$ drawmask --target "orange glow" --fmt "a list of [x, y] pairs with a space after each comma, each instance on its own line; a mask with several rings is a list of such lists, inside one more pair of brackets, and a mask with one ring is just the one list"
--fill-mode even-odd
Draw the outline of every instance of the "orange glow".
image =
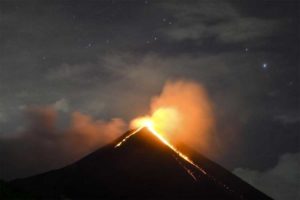
[[133, 128], [144, 127], [144, 126], [151, 127], [153, 126], [153, 122], [152, 122], [150, 117], [146, 116], [145, 117], [141, 117], [133, 120], [131, 123], [131, 127]]
[[181, 118], [179, 113], [175, 108], [167, 107], [162, 107], [153, 112], [154, 113], [150, 116], [146, 116], [134, 119], [131, 124], [132, 127], [137, 129], [133, 133], [128, 136], [122, 141], [118, 144], [115, 146], [118, 147], [124, 142], [131, 136], [140, 130], [144, 127], [147, 127], [150, 132], [154, 135], [162, 142], [170, 148], [179, 156], [189, 163], [191, 164], [205, 174], [207, 173], [201, 168], [197, 165], [184, 154], [182, 153], [165, 138], [168, 132], [169, 133], [170, 133], [176, 129], [181, 121]]
[[[132, 123], [132, 126], [138, 126], [135, 131], [134, 131], [123, 139], [122, 141], [115, 145], [115, 148], [120, 147], [125, 141], [145, 127], [155, 136], [164, 144], [170, 148], [175, 153], [189, 163], [205, 174], [207, 174], [205, 170], [200, 167], [196, 164], [187, 156], [181, 152], [167, 140], [163, 137], [163, 135], [156, 131], [156, 127], [159, 127], [160, 129], [169, 128], [174, 128], [170, 125], [172, 124], [166, 125], [164, 124], [159, 121], [158, 122], [160, 123], [156, 124], [154, 120], [158, 120], [160, 119], [163, 121], [167, 120], [163, 118], [169, 116], [165, 114], [177, 113], [176, 112], [177, 111], [170, 109], [161, 109], [159, 110], [153, 114], [151, 118], [147, 116], [135, 119]], [[192, 179], [196, 179], [188, 169], [187, 172], [194, 178]], [[177, 114], [175, 116], [171, 116], [171, 119], [175, 119], [175, 117], [177, 121]]]
[[161, 130], [157, 127], [154, 129], [163, 134], [172, 144], [185, 143], [197, 149], [205, 150], [211, 152], [210, 143], [213, 135], [214, 125], [213, 107], [209, 98], [204, 88], [198, 83], [190, 81], [172, 81], [166, 83], [160, 95], [152, 99], [150, 107], [150, 112], [153, 113], [162, 108], [170, 108], [175, 109], [180, 119], [174, 122], [170, 116], [165, 117], [165, 122], [173, 127], [172, 130]]
[[[131, 127], [136, 130], [128, 135], [121, 141], [115, 145], [115, 148], [120, 147], [128, 139], [132, 136], [137, 133], [143, 128], [145, 127], [164, 144], [170, 148], [173, 152], [202, 172], [203, 174], [207, 174], [205, 170], [200, 167], [196, 164], [187, 156], [181, 152], [174, 146], [168, 141], [167, 136], [169, 132], [169, 134], [176, 130], [180, 124], [182, 119], [179, 113], [176, 108], [170, 107], [161, 107], [153, 112], [151, 116], [145, 116], [134, 119], [131, 123]], [[189, 170], [184, 167], [188, 174], [195, 180], [197, 180], [193, 173]]]
[[145, 125], [145, 123], [152, 123], [152, 127], [171, 143], [175, 145], [182, 143], [189, 145], [196, 149], [200, 149], [204, 153], [213, 152], [214, 150], [211, 146], [214, 141], [214, 124], [213, 107], [204, 88], [196, 82], [188, 81], [177, 81], [173, 82], [172, 81], [166, 83], [159, 95], [153, 98], [150, 103], [150, 111], [149, 115], [142, 116], [131, 121], [131, 128], [134, 129]]
[[147, 127], [150, 129], [156, 130], [162, 135], [166, 137], [169, 133], [170, 134], [175, 131], [178, 125], [181, 121], [181, 117], [179, 113], [175, 108], [167, 107], [162, 107], [153, 112], [152, 116], [147, 116], [141, 117], [134, 119], [131, 123], [131, 128]]

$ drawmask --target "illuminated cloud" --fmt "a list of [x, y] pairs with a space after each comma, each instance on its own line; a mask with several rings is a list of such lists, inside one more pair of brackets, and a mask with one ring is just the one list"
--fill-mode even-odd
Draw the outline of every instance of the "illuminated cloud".
[[10, 137], [0, 137], [0, 156], [1, 170], [0, 174], [1, 178], [13, 178], [31, 175], [60, 167], [73, 162], [85, 155], [110, 142], [122, 134], [126, 129], [126, 125], [124, 121], [117, 118], [107, 121], [94, 119], [90, 116], [75, 111], [71, 116], [71, 121], [68, 127], [64, 129], [58, 129], [57, 124], [58, 113], [53, 107], [33, 107], [26, 109], [26, 114], [29, 121], [27, 128], [21, 132]]

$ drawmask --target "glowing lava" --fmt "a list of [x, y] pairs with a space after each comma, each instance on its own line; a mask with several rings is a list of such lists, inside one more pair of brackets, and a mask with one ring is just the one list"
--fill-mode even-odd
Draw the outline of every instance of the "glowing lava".
[[145, 117], [137, 118], [137, 119], [133, 121], [132, 125], [138, 128], [133, 132], [127, 136], [120, 142], [114, 147], [118, 147], [120, 146], [129, 138], [138, 132], [143, 128], [145, 127], [155, 136], [163, 143], [168, 146], [171, 150], [190, 164], [192, 165], [203, 173], [207, 174], [205, 170], [200, 167], [196, 164], [184, 154], [182, 153], [174, 146], [165, 139], [162, 134], [157, 131], [156, 132], [156, 127], [161, 130], [168, 130], [172, 127], [173, 129], [172, 124], [164, 124], [159, 121], [158, 120], [158, 124], [154, 123], [159, 119], [163, 120], [163, 117], [169, 116], [165, 114], [169, 113], [176, 114], [174, 115], [170, 115], [171, 118], [175, 119], [175, 121], [178, 120], [178, 115], [175, 110], [168, 108], [164, 108], [166, 109], [160, 109], [155, 112], [154, 113], [151, 118], [147, 116]]
[[160, 135], [164, 136], [164, 138], [172, 138], [173, 134], [178, 128], [182, 121], [182, 117], [176, 109], [172, 107], [161, 107], [159, 108], [153, 112], [151, 116], [145, 116], [134, 119], [131, 123], [131, 127], [133, 128], [146, 127], [149, 129], [155, 130], [160, 133]]
[[178, 150], [171, 144], [165, 139], [157, 132], [155, 130], [152, 126], [147, 126], [147, 127], [150, 131], [153, 134], [158, 138], [166, 145], [172, 149], [175, 153], [188, 162], [198, 169], [205, 174], [207, 174], [204, 169], [203, 169], [196, 164], [191, 160], [184, 154], [182, 153]]

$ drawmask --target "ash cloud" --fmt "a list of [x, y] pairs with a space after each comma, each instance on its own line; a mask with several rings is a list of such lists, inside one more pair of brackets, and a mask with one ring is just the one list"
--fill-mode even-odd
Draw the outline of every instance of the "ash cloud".
[[93, 119], [91, 116], [77, 112], [73, 112], [70, 117], [70, 123], [65, 129], [59, 129], [57, 124], [58, 112], [52, 107], [34, 107], [26, 109], [25, 113], [29, 122], [27, 127], [23, 131], [13, 135], [0, 138], [0, 161], [1, 165], [0, 178], [10, 179], [18, 177], [27, 176], [57, 168], [73, 162], [118, 137], [126, 130], [126, 125], [123, 120], [116, 118], [106, 121]]

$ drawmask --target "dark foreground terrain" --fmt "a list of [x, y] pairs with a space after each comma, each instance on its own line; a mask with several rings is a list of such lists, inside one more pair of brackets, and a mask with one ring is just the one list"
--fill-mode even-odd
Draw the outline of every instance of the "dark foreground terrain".
[[16, 191], [20, 194], [25, 194], [33, 198], [52, 199], [67, 199], [106, 198], [133, 198], [140, 199], [145, 198], [154, 199], [158, 198], [171, 199], [188, 199], [186, 198], [198, 199], [271, 199], [270, 198], [218, 165], [201, 155], [192, 151], [186, 147], [182, 147], [183, 152], [188, 152], [190, 157], [199, 168], [188, 162], [162, 142], [147, 129], [145, 128], [129, 138], [117, 148], [115, 146], [132, 132], [127, 133], [113, 143], [102, 148], [96, 151], [73, 164], [63, 168], [27, 178], [19, 179], [6, 183], [6, 187], [11, 188], [4, 198], [9, 198], [9, 195], [13, 196], [10, 192]]

